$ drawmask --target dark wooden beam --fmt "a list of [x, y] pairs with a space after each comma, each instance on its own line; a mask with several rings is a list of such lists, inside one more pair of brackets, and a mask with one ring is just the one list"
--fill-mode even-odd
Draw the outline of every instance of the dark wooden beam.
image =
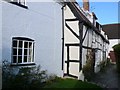
[[74, 34], [72, 35], [76, 36], [79, 40], [79, 36], [73, 31], [75, 30], [72, 30], [70, 26], [66, 23], [65, 22], [66, 27]]
[[67, 46], [67, 74], [69, 74], [69, 46]]
[[71, 44], [67, 43], [69, 44], [65, 44], [65, 46], [79, 46], [79, 43], [69, 43]]
[[65, 21], [78, 21], [78, 19], [76, 18], [72, 18], [74, 19], [65, 19]]
[[78, 63], [80, 61], [78, 60], [68, 60], [70, 61], [65, 61], [65, 63], [72, 62]]
[[64, 73], [64, 76], [69, 76], [74, 78], [78, 78], [79, 77], [71, 74]]
[[84, 23], [83, 22], [79, 22], [79, 38], [80, 42], [79, 55], [79, 73], [81, 71], [82, 67], [82, 42], [83, 38], [82, 40], [83, 34], [83, 25]]

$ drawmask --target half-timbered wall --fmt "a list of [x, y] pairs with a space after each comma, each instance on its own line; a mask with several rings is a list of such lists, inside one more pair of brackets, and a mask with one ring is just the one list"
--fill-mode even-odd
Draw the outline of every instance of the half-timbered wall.
[[[77, 38], [80, 36], [79, 27], [79, 23], [80, 21], [76, 19], [76, 18], [71, 10], [67, 5], [64, 9], [65, 18], [65, 22], [64, 39], [65, 43], [63, 44], [65, 44], [64, 55], [64, 73], [67, 73], [67, 75], [71, 75], [79, 77], [80, 75], [79, 67], [80, 65], [79, 60], [80, 62], [80, 38]], [[90, 27], [85, 24], [83, 24], [83, 29], [82, 27], [83, 32], [82, 41], [82, 69], [83, 67], [86, 63], [87, 59], [87, 54], [88, 56], [89, 51], [93, 50], [94, 56], [95, 54], [94, 60], [93, 60], [95, 64], [94, 65], [94, 71], [97, 72], [100, 70], [100, 62], [106, 59], [107, 55], [106, 51], [108, 46], [107, 45], [107, 44], [99, 34], [97, 33]], [[105, 32], [101, 31], [101, 34], [105, 37], [104, 33]], [[91, 16], [89, 20], [92, 21], [93, 17]], [[86, 12], [85, 12], [86, 14], [88, 13]]]

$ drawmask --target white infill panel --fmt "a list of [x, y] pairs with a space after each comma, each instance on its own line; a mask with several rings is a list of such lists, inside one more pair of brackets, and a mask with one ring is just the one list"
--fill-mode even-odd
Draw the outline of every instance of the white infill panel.
[[71, 62], [70, 65], [69, 72], [71, 75], [78, 76], [79, 74], [79, 63], [77, 63]]
[[70, 47], [70, 60], [79, 60], [79, 47], [78, 47], [72, 46], [74, 47]]

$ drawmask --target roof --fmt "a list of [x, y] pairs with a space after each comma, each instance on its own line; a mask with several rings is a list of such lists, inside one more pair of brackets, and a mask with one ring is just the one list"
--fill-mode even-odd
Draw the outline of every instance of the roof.
[[92, 14], [96, 20], [98, 19], [95, 13], [93, 11]]
[[67, 2], [67, 4], [75, 16], [80, 22], [84, 22], [84, 24], [85, 24], [92, 28], [97, 34], [101, 36], [102, 39], [108, 43], [110, 42], [100, 33], [100, 31], [87, 19], [88, 18], [83, 15], [83, 14], [75, 4], [74, 2]]
[[107, 34], [109, 39], [120, 39], [120, 23], [115, 23], [117, 24], [110, 24], [102, 25], [103, 29], [103, 31]]

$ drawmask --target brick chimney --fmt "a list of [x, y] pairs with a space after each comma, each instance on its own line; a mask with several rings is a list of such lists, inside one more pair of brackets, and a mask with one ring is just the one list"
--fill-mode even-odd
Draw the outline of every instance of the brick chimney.
[[83, 7], [85, 11], [89, 11], [89, 0], [83, 0]]

